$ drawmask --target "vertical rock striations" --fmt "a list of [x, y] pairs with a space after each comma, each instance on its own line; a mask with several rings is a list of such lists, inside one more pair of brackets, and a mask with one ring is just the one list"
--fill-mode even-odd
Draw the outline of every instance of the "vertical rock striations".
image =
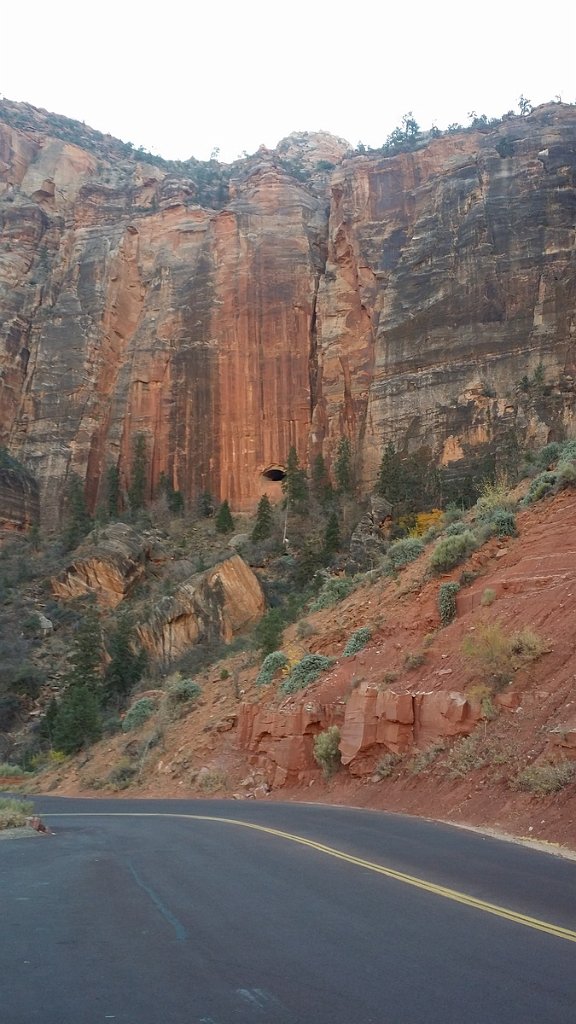
[[0, 104], [0, 441], [33, 471], [40, 483], [42, 515], [55, 521], [69, 472], [83, 475], [91, 508], [103, 500], [107, 467], [118, 466], [124, 491], [128, 488], [134, 439], [146, 435], [150, 495], [163, 474], [189, 501], [205, 490], [239, 508], [253, 508], [262, 492], [279, 497], [279, 473], [293, 444], [304, 461], [322, 449], [329, 460], [342, 434], [351, 437], [364, 489], [372, 485], [384, 440], [411, 451], [424, 446], [445, 463], [462, 461], [516, 438], [540, 443], [574, 431], [576, 109], [555, 103], [489, 128], [444, 135], [403, 154], [346, 155], [346, 143], [323, 134], [294, 136], [229, 167], [157, 161], [64, 118], [6, 101]]

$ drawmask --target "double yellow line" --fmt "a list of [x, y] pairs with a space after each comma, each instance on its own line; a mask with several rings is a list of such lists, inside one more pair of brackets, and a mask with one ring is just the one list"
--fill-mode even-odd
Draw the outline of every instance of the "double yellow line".
[[45, 817], [70, 817], [82, 816], [111, 817], [163, 817], [220, 823], [238, 826], [271, 835], [309, 848], [326, 855], [441, 897], [529, 928], [572, 942], [576, 942], [576, 931], [534, 918], [466, 894], [393, 869], [380, 864], [351, 855], [335, 848], [301, 836], [265, 826], [236, 819], [206, 815], [152, 812], [88, 812], [70, 813], [42, 815]]

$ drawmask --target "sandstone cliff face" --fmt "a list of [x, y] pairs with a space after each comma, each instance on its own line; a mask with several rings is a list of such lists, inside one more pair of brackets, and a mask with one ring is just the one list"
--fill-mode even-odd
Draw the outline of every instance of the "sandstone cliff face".
[[[91, 507], [101, 500], [107, 466], [117, 465], [127, 486], [135, 435], [146, 434], [151, 494], [162, 472], [190, 500], [206, 489], [238, 508], [252, 508], [263, 491], [277, 499], [280, 487], [265, 471], [282, 466], [293, 443], [304, 462], [322, 448], [328, 460], [343, 433], [352, 439], [363, 488], [372, 484], [384, 441], [390, 439], [409, 451], [425, 445], [446, 463], [461, 461], [483, 447], [504, 444], [511, 434], [540, 443], [574, 430], [576, 109], [557, 103], [524, 118], [512, 118], [487, 131], [449, 134], [411, 153], [346, 157], [346, 143], [321, 135], [295, 136], [228, 169], [215, 184], [201, 185], [194, 167], [145, 162], [119, 145], [77, 125], [77, 136], [34, 108], [3, 104], [0, 110], [0, 439], [38, 475], [44, 518], [56, 520], [65, 479], [72, 470], [84, 476]], [[517, 391], [518, 381], [543, 363], [547, 390]]]
[[136, 530], [124, 523], [114, 523], [109, 526], [92, 532], [75, 552], [69, 565], [62, 573], [52, 579], [52, 589], [55, 596], [64, 601], [92, 594], [101, 608], [113, 609], [125, 598], [144, 577], [147, 565], [152, 561], [164, 561], [154, 537], [140, 535]]
[[208, 641], [229, 643], [235, 636], [253, 627], [265, 613], [266, 603], [262, 588], [256, 576], [240, 556], [236, 555], [217, 564], [214, 568], [183, 583], [172, 597], [165, 597], [155, 607], [148, 621], [139, 626], [138, 631], [142, 643], [152, 657], [164, 664], [168, 664], [197, 642]]

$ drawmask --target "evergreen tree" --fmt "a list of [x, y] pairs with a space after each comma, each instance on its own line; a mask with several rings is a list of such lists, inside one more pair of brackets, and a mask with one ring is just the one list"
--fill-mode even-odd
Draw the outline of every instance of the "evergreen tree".
[[376, 492], [383, 496], [394, 506], [400, 504], [405, 498], [404, 477], [401, 458], [397, 452], [393, 443], [389, 442], [383, 454], [376, 485]]
[[234, 529], [234, 522], [227, 499], [225, 499], [219, 507], [216, 516], [215, 522], [216, 530], [220, 533], [224, 534], [232, 532]]
[[304, 546], [298, 554], [293, 575], [295, 584], [300, 587], [308, 587], [312, 582], [314, 576], [317, 571], [324, 563], [323, 553], [317, 540], [312, 539], [306, 542]]
[[201, 494], [198, 499], [198, 512], [201, 517], [208, 518], [214, 514], [215, 508], [214, 500], [210, 492], [206, 491]]
[[100, 625], [97, 612], [91, 607], [85, 615], [78, 628], [73, 644], [73, 648], [70, 660], [70, 668], [65, 679], [69, 686], [86, 686], [95, 692], [99, 689], [101, 683], [102, 667], [102, 641]]
[[65, 549], [70, 550], [76, 547], [92, 528], [92, 520], [88, 511], [85, 496], [83, 483], [78, 474], [72, 473], [68, 480], [66, 496], [66, 524], [64, 536]]
[[337, 455], [334, 466], [334, 473], [338, 490], [343, 494], [349, 494], [353, 493], [354, 487], [352, 465], [352, 451], [350, 442], [348, 438], [344, 437], [339, 440]]
[[251, 539], [253, 543], [266, 539], [271, 535], [273, 527], [273, 512], [271, 504], [267, 494], [263, 494], [259, 502], [256, 515], [256, 521], [251, 535]]
[[135, 652], [132, 645], [133, 637], [133, 626], [129, 616], [125, 614], [121, 614], [118, 620], [117, 627], [110, 639], [108, 646], [111, 659], [105, 671], [104, 684], [106, 695], [111, 698], [118, 698], [122, 701], [140, 679], [146, 666], [146, 656], [144, 651]]
[[333, 497], [333, 488], [328, 473], [323, 455], [320, 452], [315, 458], [312, 467], [312, 493], [314, 498], [319, 504], [324, 505], [329, 504]]
[[338, 518], [336, 513], [332, 512], [328, 520], [324, 536], [323, 549], [323, 553], [329, 560], [340, 548], [341, 543], [340, 536]]
[[267, 655], [280, 648], [286, 623], [279, 608], [274, 608], [269, 610], [257, 625], [254, 631], [254, 641], [257, 648], [259, 648], [263, 656]]
[[131, 481], [128, 493], [131, 512], [137, 512], [144, 508], [146, 497], [148, 470], [148, 460], [146, 438], [143, 433], [138, 433], [134, 441], [133, 454], [130, 477]]
[[97, 741], [101, 735], [101, 719], [97, 695], [88, 686], [80, 685], [71, 685], [64, 694], [59, 704], [52, 726], [52, 743], [54, 748], [66, 754], [75, 753], [85, 745]]
[[184, 510], [184, 499], [182, 494], [179, 490], [175, 490], [171, 480], [162, 472], [159, 479], [158, 490], [159, 494], [164, 495], [170, 512], [174, 515], [181, 515]]
[[291, 446], [289, 451], [286, 469], [286, 474], [282, 482], [282, 489], [285, 495], [286, 504], [294, 510], [298, 512], [305, 512], [308, 501], [308, 485], [305, 471], [300, 467], [299, 458], [295, 446]]
[[107, 471], [106, 478], [106, 505], [109, 516], [113, 519], [117, 517], [120, 510], [120, 473], [118, 465], [110, 465]]

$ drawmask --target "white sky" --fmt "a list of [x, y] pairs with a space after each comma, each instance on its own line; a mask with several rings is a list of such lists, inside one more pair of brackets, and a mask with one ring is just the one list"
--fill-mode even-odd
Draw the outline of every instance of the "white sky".
[[99, 0], [91, 5], [78, 0], [4, 0], [0, 25], [0, 94], [71, 117], [167, 158], [208, 158], [213, 147], [220, 147], [220, 160], [231, 160], [264, 144], [271, 147], [292, 131], [324, 129], [355, 143], [379, 145], [410, 110], [422, 128], [467, 122], [470, 110], [496, 117], [516, 106], [521, 92], [535, 105], [556, 98], [576, 102], [576, 4], [571, 0], [535, 4], [534, 0], [482, 0], [481, 4], [457, 0], [408, 0], [403, 3], [290, 0], [281, 5], [266, 0], [167, 0], [153, 4], [148, 0]]

